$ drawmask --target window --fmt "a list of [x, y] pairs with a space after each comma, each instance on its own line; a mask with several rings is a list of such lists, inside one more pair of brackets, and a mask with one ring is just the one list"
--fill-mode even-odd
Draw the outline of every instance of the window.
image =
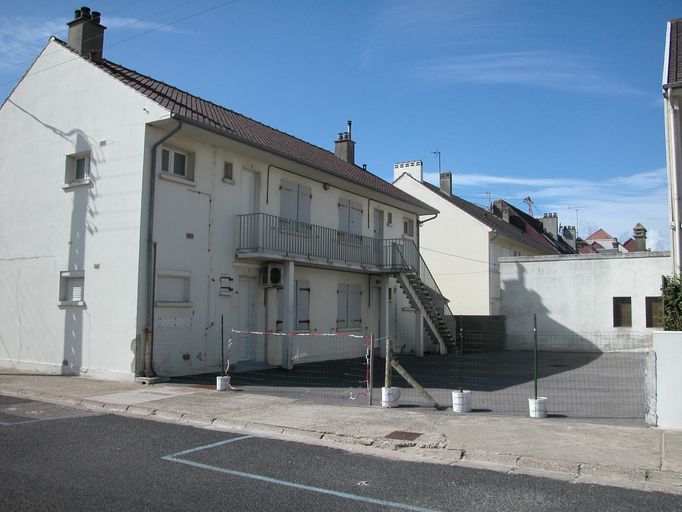
[[663, 327], [663, 302], [662, 297], [645, 297], [646, 317], [646, 327], [651, 328], [659, 328]]
[[632, 318], [631, 297], [613, 297], [613, 327], [632, 327]]
[[66, 157], [65, 184], [69, 185], [90, 184], [90, 152], [83, 152], [75, 154]]
[[190, 305], [190, 272], [181, 272], [165, 271], [160, 273], [157, 277], [156, 292], [156, 306]]
[[[294, 330], [301, 331], [306, 331], [310, 330], [309, 310], [310, 300], [310, 285], [308, 281], [303, 281], [295, 280], [295, 307]], [[285, 292], [283, 288], [277, 288], [278, 319], [276, 322], [276, 331], [281, 332], [284, 328], [284, 294]]]
[[387, 226], [392, 226], [393, 223], [393, 219], [392, 212], [387, 212]]
[[337, 287], [337, 329], [358, 328], [362, 328], [361, 300], [362, 294], [360, 285], [355, 285], [339, 283]]
[[163, 146], [161, 149], [161, 156], [160, 171], [169, 175], [193, 181], [194, 179], [194, 154], [169, 146]]
[[231, 162], [226, 162], [228, 161], [224, 162], [224, 170], [223, 181], [227, 183], [234, 183], [233, 163]]
[[340, 198], [338, 203], [339, 221], [339, 231], [343, 233], [349, 233], [357, 236], [345, 238], [344, 241], [355, 241], [359, 242], [362, 231], [362, 217], [363, 213], [362, 206], [360, 203], [343, 198]]
[[408, 237], [412, 237], [413, 238], [415, 233], [414, 226], [414, 219], [404, 218], [403, 219], [403, 235]]
[[64, 271], [60, 273], [59, 306], [84, 306], [84, 271]]
[[292, 231], [296, 231], [302, 233], [310, 231], [310, 211], [312, 195], [310, 187], [282, 180], [280, 186], [280, 217], [287, 220], [282, 223], [282, 227], [286, 227]]

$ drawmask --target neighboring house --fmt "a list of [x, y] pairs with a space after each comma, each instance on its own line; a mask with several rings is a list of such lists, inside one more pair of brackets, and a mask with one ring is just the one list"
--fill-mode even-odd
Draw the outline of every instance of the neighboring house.
[[591, 254], [600, 253], [607, 254], [637, 252], [647, 251], [646, 244], [646, 236], [647, 230], [641, 223], [637, 223], [633, 229], [633, 236], [625, 242], [621, 244], [617, 239], [601, 228], [596, 231], [584, 239], [577, 238], [578, 252], [582, 254]]
[[394, 185], [440, 211], [437, 216], [421, 216], [420, 249], [428, 267], [438, 283], [443, 295], [450, 300], [450, 308], [455, 315], [496, 315], [500, 314], [499, 295], [500, 288], [498, 258], [506, 256], [562, 254], [574, 251], [558, 234], [558, 222], [556, 214], [547, 215], [541, 220], [535, 219], [502, 200], [495, 201], [491, 212], [452, 194], [452, 173], [446, 172], [440, 173], [440, 188], [423, 181], [423, 166], [421, 161], [400, 162], [394, 165]]
[[669, 269], [671, 253], [642, 251], [629, 253], [611, 253], [505, 258], [499, 262], [502, 286], [501, 311], [506, 318], [507, 349], [529, 349], [533, 340], [533, 315], [537, 315], [538, 331], [550, 340], [554, 349], [572, 351], [604, 351], [623, 346], [630, 334], [646, 345], [650, 345], [653, 330], [662, 328], [662, 304], [661, 291], [662, 277]]
[[665, 110], [666, 147], [669, 190], [669, 205], [671, 236], [672, 269], [675, 274], [682, 275], [682, 131], [682, 63], [682, 18], [673, 20], [668, 23], [663, 76], [663, 91]]
[[[0, 316], [0, 365], [123, 380], [138, 376], [191, 374], [217, 370], [220, 365], [220, 326], [248, 330], [395, 336], [397, 343], [416, 354], [424, 351], [422, 320], [442, 353], [448, 339], [429, 294], [419, 285], [418, 216], [436, 214], [437, 210], [354, 164], [354, 146], [349, 129], [338, 137], [335, 154], [108, 60], [102, 57], [104, 33], [99, 14], [83, 7], [69, 24], [68, 44], [53, 37], [0, 108], [0, 138], [3, 175], [0, 250], [1, 301]], [[234, 339], [231, 363], [291, 366], [295, 358], [287, 337], [242, 335]], [[331, 340], [310, 337], [306, 349], [308, 360], [357, 356], [351, 349], [330, 346]], [[394, 308], [398, 293], [393, 278], [402, 283], [412, 308]]]

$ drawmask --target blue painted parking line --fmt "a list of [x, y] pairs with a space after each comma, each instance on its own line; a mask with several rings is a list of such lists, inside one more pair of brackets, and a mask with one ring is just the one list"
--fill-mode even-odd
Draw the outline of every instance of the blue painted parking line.
[[372, 504], [417, 512], [441, 512], [437, 510], [420, 507], [407, 504], [362, 496], [319, 487], [305, 485], [269, 477], [253, 473], [249, 473], [196, 462], [180, 458], [180, 456], [185, 455], [251, 438], [255, 438], [255, 436], [242, 436], [227, 440], [198, 447], [162, 457], [162, 460], [173, 462], [220, 473], [250, 479], [301, 490]]

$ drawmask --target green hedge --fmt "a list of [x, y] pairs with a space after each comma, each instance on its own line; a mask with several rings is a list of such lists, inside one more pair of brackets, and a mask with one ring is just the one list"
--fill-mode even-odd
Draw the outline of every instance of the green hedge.
[[667, 331], [682, 331], [682, 282], [679, 276], [669, 276], [663, 278], [663, 285], [662, 289], [663, 297], [664, 319], [664, 329]]

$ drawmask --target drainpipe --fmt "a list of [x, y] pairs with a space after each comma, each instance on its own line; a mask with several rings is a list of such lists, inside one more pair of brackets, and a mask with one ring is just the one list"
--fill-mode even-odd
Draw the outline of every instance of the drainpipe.
[[147, 247], [147, 304], [145, 336], [145, 356], [144, 373], [145, 377], [154, 377], [155, 373], [153, 367], [153, 348], [154, 314], [155, 248], [153, 237], [154, 215], [157, 151], [159, 146], [178, 132], [179, 132], [183, 125], [183, 120], [172, 116], [178, 122], [177, 126], [153, 145], [151, 149], [151, 164], [150, 181], [149, 204]]

